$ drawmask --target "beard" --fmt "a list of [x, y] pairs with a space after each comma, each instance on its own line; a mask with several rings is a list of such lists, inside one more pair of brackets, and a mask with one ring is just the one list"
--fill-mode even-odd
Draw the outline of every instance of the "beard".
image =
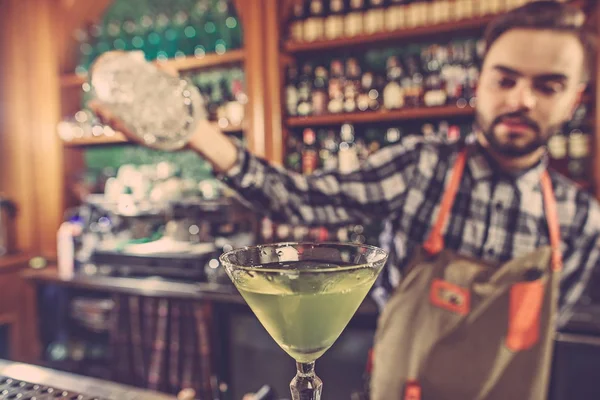
[[[510, 113], [504, 114], [495, 118], [488, 126], [484, 123], [483, 118], [479, 112], [476, 116], [476, 123], [487, 141], [491, 149], [497, 153], [508, 158], [519, 158], [534, 153], [539, 149], [547, 145], [548, 141], [553, 134], [559, 131], [562, 124], [555, 125], [543, 132], [538, 124], [529, 118], [523, 110]], [[518, 119], [519, 123], [529, 127], [534, 132], [534, 138], [529, 142], [523, 145], [519, 145], [512, 143], [502, 143], [499, 138], [495, 133], [495, 128], [506, 119]]]

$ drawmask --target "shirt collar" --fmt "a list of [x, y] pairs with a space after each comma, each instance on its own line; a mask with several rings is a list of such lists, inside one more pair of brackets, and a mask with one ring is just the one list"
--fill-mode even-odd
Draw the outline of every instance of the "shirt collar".
[[504, 178], [516, 183], [521, 190], [536, 188], [539, 186], [542, 173], [548, 168], [548, 158], [546, 153], [536, 165], [524, 171], [512, 174], [504, 172], [495, 166], [495, 161], [486, 153], [484, 148], [476, 142], [472, 147], [469, 155], [468, 164], [471, 175], [475, 181], [490, 180], [494, 177]]

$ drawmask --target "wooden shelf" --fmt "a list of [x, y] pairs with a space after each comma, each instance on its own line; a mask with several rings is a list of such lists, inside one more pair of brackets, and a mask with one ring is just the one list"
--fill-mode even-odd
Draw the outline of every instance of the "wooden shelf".
[[[211, 53], [199, 58], [194, 56], [177, 59], [171, 59], [164, 61], [155, 61], [155, 63], [166, 66], [179, 71], [183, 71], [203, 68], [207, 68], [239, 63], [243, 62], [245, 58], [245, 53], [243, 49], [238, 49], [229, 51], [221, 55], [215, 53]], [[78, 87], [87, 82], [88, 75], [67, 74], [60, 77], [61, 87], [65, 88]]]
[[[91, 137], [79, 138], [68, 141], [63, 141], [64, 146], [71, 147], [85, 147], [92, 146], [111, 145], [120, 144], [131, 143], [122, 133], [117, 132], [112, 136], [104, 136]], [[222, 132], [229, 133], [237, 133], [241, 132], [245, 130], [245, 124], [240, 126], [232, 126], [225, 128], [219, 128]]]
[[323, 40], [312, 42], [297, 42], [287, 41], [284, 45], [284, 50], [290, 53], [316, 52], [324, 50], [339, 49], [359, 46], [364, 47], [375, 44], [389, 43], [398, 44], [403, 40], [409, 40], [414, 41], [415, 39], [432, 37], [437, 35], [463, 33], [482, 31], [490, 21], [494, 19], [495, 15], [485, 16], [457, 21], [453, 21], [432, 25], [426, 25], [413, 28], [409, 28], [400, 30], [346, 38], [342, 38], [331, 40]]
[[297, 127], [327, 125], [337, 125], [345, 123], [361, 124], [362, 123], [375, 123], [389, 121], [398, 121], [416, 119], [440, 118], [453, 117], [470, 116], [474, 115], [474, 108], [470, 107], [460, 108], [453, 106], [440, 106], [442, 107], [419, 108], [410, 108], [388, 111], [345, 113], [303, 117], [291, 117], [286, 120], [288, 127]]

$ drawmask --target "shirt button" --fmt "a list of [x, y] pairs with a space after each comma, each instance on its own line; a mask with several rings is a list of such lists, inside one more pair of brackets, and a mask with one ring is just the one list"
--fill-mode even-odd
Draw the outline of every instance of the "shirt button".
[[503, 204], [500, 202], [498, 202], [498, 204], [497, 202], [495, 206], [496, 210], [497, 211], [501, 211], [503, 208]]
[[487, 253], [489, 256], [493, 256], [495, 253], [494, 249], [493, 248], [489, 248], [487, 251]]

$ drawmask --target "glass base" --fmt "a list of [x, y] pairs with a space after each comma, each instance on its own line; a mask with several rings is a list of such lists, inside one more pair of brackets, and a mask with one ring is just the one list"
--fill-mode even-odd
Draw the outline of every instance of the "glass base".
[[297, 374], [291, 382], [290, 385], [292, 400], [320, 400], [323, 384], [320, 378], [315, 375], [314, 370], [315, 362], [307, 363], [302, 363], [296, 362], [297, 370]]

